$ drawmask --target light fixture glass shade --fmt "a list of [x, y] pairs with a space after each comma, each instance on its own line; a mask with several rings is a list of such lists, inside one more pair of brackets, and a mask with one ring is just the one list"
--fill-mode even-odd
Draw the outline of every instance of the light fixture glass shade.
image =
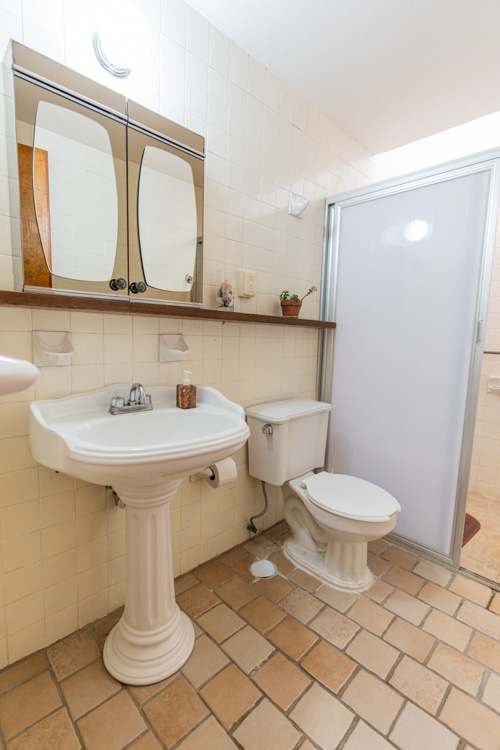
[[132, 3], [127, 0], [107, 0], [101, 9], [97, 21], [97, 28], [93, 38], [94, 50], [101, 65], [109, 72], [120, 77], [126, 77], [146, 53], [149, 46], [150, 38], [149, 26], [142, 12]]

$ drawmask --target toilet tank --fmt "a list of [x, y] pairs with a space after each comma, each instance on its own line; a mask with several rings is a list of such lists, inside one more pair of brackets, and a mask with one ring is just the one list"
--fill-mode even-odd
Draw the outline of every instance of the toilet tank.
[[304, 399], [290, 399], [260, 404], [246, 409], [247, 420], [251, 433], [248, 441], [249, 457], [249, 472], [251, 476], [278, 486], [309, 471], [324, 466], [329, 412], [332, 406], [328, 403]]

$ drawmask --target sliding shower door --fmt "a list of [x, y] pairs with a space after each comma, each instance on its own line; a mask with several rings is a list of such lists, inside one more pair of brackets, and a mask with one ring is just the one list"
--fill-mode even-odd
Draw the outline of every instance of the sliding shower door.
[[402, 183], [374, 186], [332, 199], [330, 207], [330, 296], [325, 305], [326, 317], [337, 321], [323, 393], [332, 403], [327, 470], [354, 475], [378, 484], [396, 497], [402, 506], [394, 533], [457, 561], [452, 542], [461, 515], [456, 513], [457, 497], [466, 492], [472, 437], [463, 426], [474, 420], [481, 351], [482, 323], [486, 313], [482, 291], [488, 290], [498, 198], [497, 179], [498, 162], [490, 158], [488, 162], [432, 174]]

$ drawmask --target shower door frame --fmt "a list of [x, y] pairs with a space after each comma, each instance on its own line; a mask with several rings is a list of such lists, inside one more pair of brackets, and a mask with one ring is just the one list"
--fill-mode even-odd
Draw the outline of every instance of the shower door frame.
[[[490, 184], [486, 216], [476, 314], [475, 336], [471, 343], [471, 351], [466, 404], [454, 514], [449, 556], [419, 543], [393, 533], [391, 537], [411, 547], [425, 556], [454, 567], [459, 568], [466, 508], [468, 487], [481, 371], [497, 223], [499, 215], [500, 189], [500, 147], [452, 161], [345, 192], [326, 199], [325, 228], [321, 298], [321, 320], [336, 321], [337, 285], [341, 214], [344, 207], [434, 184], [458, 177], [486, 171], [490, 171]], [[318, 377], [318, 399], [331, 402], [335, 340], [335, 331], [324, 329], [320, 334]]]

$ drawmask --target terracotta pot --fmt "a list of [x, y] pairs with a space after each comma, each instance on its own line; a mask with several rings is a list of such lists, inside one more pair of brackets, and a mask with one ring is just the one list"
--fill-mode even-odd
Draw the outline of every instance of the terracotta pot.
[[299, 317], [300, 310], [302, 305], [302, 301], [287, 299], [289, 300], [281, 300], [281, 305], [282, 313], [283, 317]]

